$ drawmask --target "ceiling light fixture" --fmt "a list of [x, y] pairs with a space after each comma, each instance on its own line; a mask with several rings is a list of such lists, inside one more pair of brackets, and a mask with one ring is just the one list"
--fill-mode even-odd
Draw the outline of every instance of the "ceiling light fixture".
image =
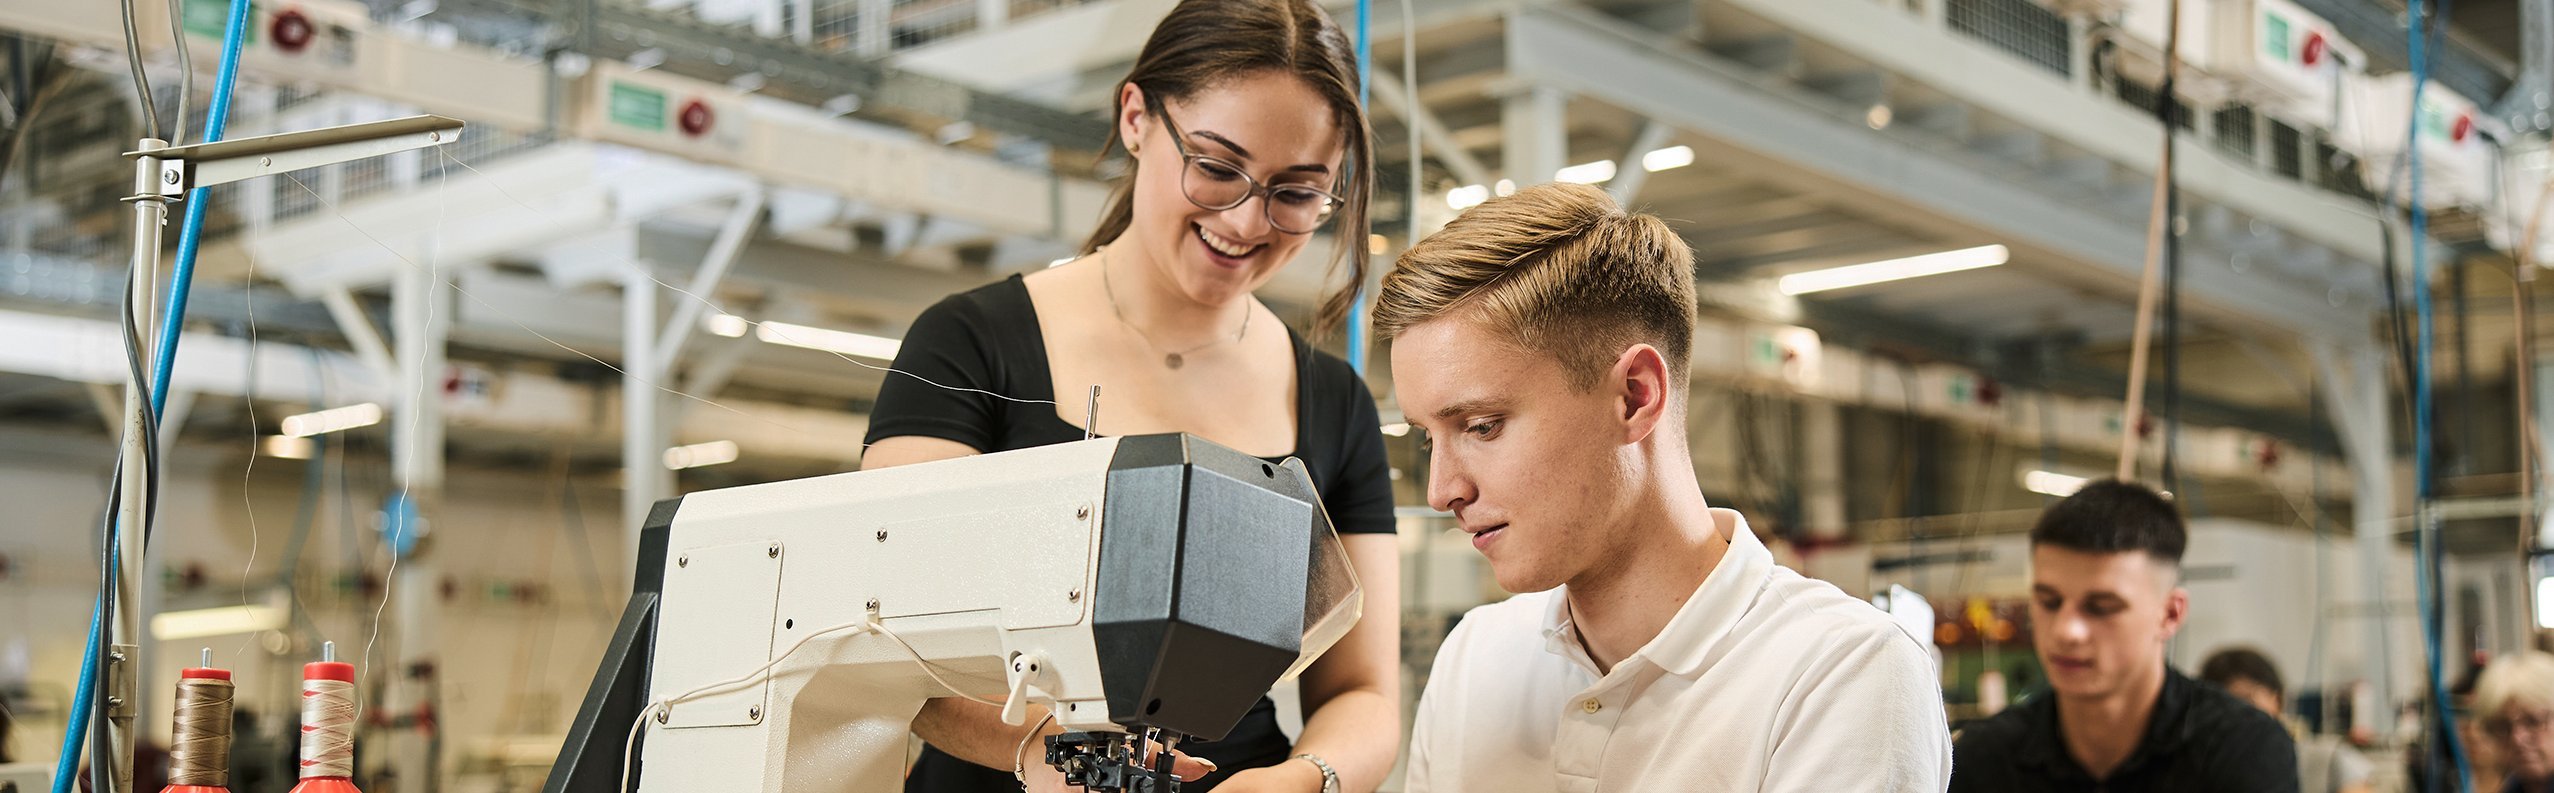
[[1647, 152], [1642, 159], [1644, 170], [1655, 172], [1688, 166], [1694, 162], [1695, 156], [1692, 148], [1682, 145], [1677, 145]]
[[1793, 296], [2002, 265], [2009, 261], [2009, 249], [1998, 244], [1854, 265], [1814, 270], [1782, 276], [1777, 285], [1780, 292]]
[[901, 347], [901, 340], [872, 335], [778, 322], [761, 322], [755, 332], [757, 338], [768, 343], [812, 349], [891, 362]]
[[282, 435], [295, 438], [307, 438], [312, 436], [378, 424], [384, 416], [382, 406], [370, 402], [286, 417], [281, 424]]

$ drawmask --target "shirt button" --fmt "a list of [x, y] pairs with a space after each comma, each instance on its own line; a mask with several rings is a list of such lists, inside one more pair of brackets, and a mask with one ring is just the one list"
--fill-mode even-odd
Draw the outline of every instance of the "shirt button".
[[1599, 700], [1591, 698], [1582, 702], [1582, 711], [1588, 714], [1595, 714], [1602, 710], [1602, 704]]

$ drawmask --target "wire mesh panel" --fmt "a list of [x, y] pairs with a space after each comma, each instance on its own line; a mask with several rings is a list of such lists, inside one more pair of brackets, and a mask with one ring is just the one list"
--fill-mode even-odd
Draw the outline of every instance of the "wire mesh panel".
[[493, 163], [515, 155], [539, 149], [553, 142], [556, 136], [549, 132], [516, 133], [496, 126], [472, 123], [460, 140], [439, 148], [422, 151], [419, 171], [421, 179], [432, 180], [442, 178], [446, 170], [459, 171], [456, 175], [467, 176], [468, 172], [455, 162], [482, 169]]
[[[2122, 102], [2143, 111], [2151, 116], [2155, 109], [2158, 92], [2154, 87], [2124, 78], [2114, 81], [2114, 94]], [[2172, 111], [2176, 128], [2186, 131], [2195, 129], [2195, 115], [2187, 102], [2175, 99]]]
[[1012, 0], [1010, 14], [1014, 21], [1037, 14], [1069, 7], [1087, 4], [1090, 0]]
[[[110, 210], [74, 215], [65, 222], [27, 224], [25, 245], [27, 249], [62, 257], [120, 264], [130, 257], [130, 240], [124, 220], [128, 213]], [[119, 200], [130, 192], [130, 181], [120, 183], [98, 180], [91, 184], [65, 187], [54, 194], [64, 207], [110, 207], [121, 211], [126, 205]], [[19, 231], [12, 218], [9, 235]]]
[[278, 87], [275, 109], [278, 113], [321, 98], [327, 95], [325, 91], [314, 86], [288, 83]]
[[979, 4], [974, 0], [895, 0], [891, 16], [891, 48], [900, 50], [941, 40], [971, 32], [977, 29], [979, 21]]
[[386, 157], [371, 157], [335, 165], [344, 200], [349, 201], [387, 191], [393, 186], [390, 175], [390, 160]]
[[218, 238], [237, 231], [244, 225], [242, 197], [250, 191], [274, 191], [277, 179], [263, 178], [214, 186], [206, 189], [207, 211], [203, 234], [208, 238]]
[[1946, 21], [1952, 30], [1988, 44], [2057, 74], [2072, 76], [2071, 50], [2073, 43], [2066, 20], [2057, 13], [2030, 0], [1946, 0]]
[[2218, 110], [2214, 115], [2214, 143], [2220, 150], [2238, 157], [2247, 162], [2252, 161], [2257, 143], [2255, 126], [2257, 116], [2249, 106], [2235, 105]]
[[2375, 200], [2377, 194], [2368, 186], [2365, 171], [2365, 163], [2318, 136], [2315, 145], [2316, 155], [2309, 168], [2316, 176], [2315, 183], [2318, 187], [2364, 200]]
[[861, 0], [818, 0], [813, 6], [811, 13], [812, 46], [825, 52], [844, 52], [856, 49], [860, 20], [859, 8]]
[[2302, 179], [2304, 175], [2303, 167], [2302, 136], [2296, 127], [2274, 120], [2271, 124], [2270, 144], [2273, 148], [2273, 161], [2274, 171], [2283, 176], [2293, 179]]
[[[982, 17], [982, 0], [895, 0], [885, 5], [887, 16], [887, 45], [891, 51], [926, 45], [990, 27]], [[816, 0], [810, 13], [811, 46], [827, 52], [846, 52], [859, 50], [864, 19], [861, 10], [870, 0]], [[1092, 0], [1009, 0], [1006, 11], [1009, 22], [1064, 8], [1086, 4]]]
[[321, 208], [322, 202], [317, 192], [325, 188], [316, 182], [321, 176], [320, 169], [306, 169], [288, 174], [294, 179], [278, 180], [274, 197], [274, 221], [283, 221], [313, 214]]

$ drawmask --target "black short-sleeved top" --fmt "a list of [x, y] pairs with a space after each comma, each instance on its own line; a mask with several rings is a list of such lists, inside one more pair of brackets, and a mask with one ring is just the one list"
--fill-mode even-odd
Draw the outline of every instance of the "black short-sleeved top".
[[2060, 731], [2056, 696], [2043, 692], [1962, 730], [1955, 742], [1951, 793], [2032, 793], [2066, 791], [2117, 793], [2298, 793], [2300, 786], [2294, 739], [2276, 719], [2215, 687], [2192, 680], [2170, 667], [2144, 735], [2127, 760], [2106, 779], [2096, 780], [2069, 754]]
[[[1081, 440], [1084, 431], [1061, 418], [1054, 404], [1014, 402], [984, 393], [1049, 402], [1055, 399], [1044, 337], [1024, 280], [1016, 276], [946, 298], [922, 313], [912, 325], [876, 400], [866, 442], [909, 435], [946, 439], [989, 453]], [[1393, 500], [1377, 412], [1367, 386], [1343, 360], [1314, 349], [1289, 329], [1297, 367], [1297, 432], [1293, 457], [1302, 459], [1336, 529], [1343, 534], [1380, 534], [1394, 531]], [[1218, 772], [1183, 789], [1208, 790], [1236, 771], [1279, 764], [1291, 756], [1291, 746], [1278, 728], [1273, 702], [1264, 697], [1223, 741], [1186, 744], [1183, 749], [1218, 764]], [[927, 746], [906, 782], [907, 793], [1010, 793], [1018, 789], [1009, 769], [989, 770]]]

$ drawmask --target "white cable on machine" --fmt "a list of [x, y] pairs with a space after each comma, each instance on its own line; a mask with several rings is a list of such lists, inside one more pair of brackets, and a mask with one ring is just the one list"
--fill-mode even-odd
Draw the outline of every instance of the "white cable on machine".
[[876, 633], [890, 639], [912, 659], [931, 679], [956, 696], [978, 703], [1000, 707], [1003, 703], [968, 694], [941, 677], [927, 660], [898, 634], [884, 626], [874, 611], [860, 621], [840, 624], [810, 633], [762, 666], [739, 677], [706, 685], [650, 703], [637, 714], [627, 739], [617, 788], [625, 793], [630, 790], [628, 771], [635, 759], [635, 744], [651, 721], [666, 718], [671, 706], [727, 689], [759, 682], [775, 668], [816, 638], [851, 629], [864, 633]]

